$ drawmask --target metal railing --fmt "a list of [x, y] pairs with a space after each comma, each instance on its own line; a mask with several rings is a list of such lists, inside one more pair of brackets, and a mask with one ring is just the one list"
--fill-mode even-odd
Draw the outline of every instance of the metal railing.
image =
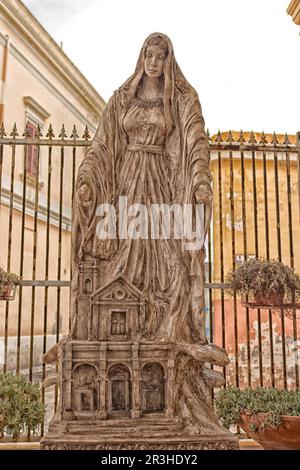
[[[299, 387], [299, 327], [296, 310], [288, 319], [283, 310], [276, 316], [272, 310], [252, 310], [243, 307], [237, 297], [229, 298], [226, 292], [226, 273], [241, 261], [251, 257], [277, 258], [300, 272], [300, 260], [296, 255], [300, 247], [300, 152], [295, 137], [247, 133], [219, 133], [209, 139], [214, 196], [213, 217], [207, 243], [207, 333], [210, 340], [227, 349], [232, 362], [224, 371], [228, 383], [243, 386], [267, 385], [282, 387]], [[8, 137], [2, 125], [0, 132], [0, 264], [6, 270], [15, 272], [22, 277], [15, 302], [0, 302], [0, 366], [4, 372], [9, 370], [27, 373], [30, 380], [43, 380], [49, 371], [40, 358], [69, 328], [69, 311], [71, 268], [71, 238], [72, 204], [77, 170], [86, 149], [91, 144], [88, 128], [80, 139], [75, 126], [69, 139], [63, 126], [56, 139], [51, 126], [44, 138], [38, 128], [34, 138], [28, 138], [27, 131], [19, 138], [16, 125]], [[37, 146], [35, 174], [27, 174], [28, 146]], [[43, 393], [43, 399], [50, 403], [56, 402], [57, 395]], [[53, 411], [49, 405], [49, 417]]]

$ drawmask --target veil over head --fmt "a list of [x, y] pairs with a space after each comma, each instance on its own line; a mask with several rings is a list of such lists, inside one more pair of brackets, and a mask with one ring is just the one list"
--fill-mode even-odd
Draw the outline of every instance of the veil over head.
[[168, 133], [170, 133], [175, 125], [175, 91], [176, 91], [182, 94], [191, 94], [197, 96], [196, 92], [186, 79], [183, 74], [175, 58], [172, 42], [168, 36], [162, 33], [156, 32], [149, 35], [145, 40], [141, 49], [134, 73], [129, 78], [119, 89], [124, 92], [128, 99], [130, 99], [134, 97], [144, 74], [144, 59], [149, 42], [153, 39], [162, 39], [167, 44], [168, 50], [164, 65], [164, 111]]

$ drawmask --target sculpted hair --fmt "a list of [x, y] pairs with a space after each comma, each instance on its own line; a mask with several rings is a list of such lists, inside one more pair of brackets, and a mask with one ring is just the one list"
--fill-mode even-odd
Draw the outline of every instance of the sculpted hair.
[[151, 46], [157, 46], [161, 48], [166, 54], [167, 57], [168, 53], [168, 45], [166, 41], [163, 38], [159, 37], [154, 37], [150, 39], [149, 40], [146, 47]]

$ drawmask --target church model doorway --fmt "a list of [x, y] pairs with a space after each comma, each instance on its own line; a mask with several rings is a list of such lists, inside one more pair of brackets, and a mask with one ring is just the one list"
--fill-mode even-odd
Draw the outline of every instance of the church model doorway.
[[108, 410], [110, 414], [120, 416], [120, 414], [128, 415], [131, 408], [131, 397], [130, 376], [130, 372], [128, 368], [124, 365], [119, 364], [114, 366], [109, 369], [108, 378]]
[[150, 363], [143, 367], [141, 376], [142, 380], [142, 409], [144, 414], [146, 413], [161, 412], [165, 411], [165, 388], [164, 369], [160, 364], [156, 363]]
[[80, 364], [75, 367], [73, 371], [73, 406], [74, 410], [80, 413], [88, 413], [95, 412], [98, 407], [98, 372], [95, 366], [90, 364]]

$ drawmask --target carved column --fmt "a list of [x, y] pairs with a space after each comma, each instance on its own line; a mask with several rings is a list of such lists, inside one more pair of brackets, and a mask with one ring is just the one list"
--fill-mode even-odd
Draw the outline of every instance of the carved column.
[[100, 342], [100, 349], [99, 372], [99, 406], [97, 416], [101, 419], [107, 419], [106, 400], [106, 380], [107, 358], [107, 342]]
[[64, 347], [65, 351], [64, 361], [63, 376], [63, 386], [61, 391], [62, 395], [62, 403], [63, 419], [73, 419], [72, 404], [72, 342], [67, 342]]
[[139, 418], [142, 414], [140, 402], [140, 375], [139, 352], [139, 343], [133, 343], [132, 348], [132, 375], [132, 403], [131, 418]]
[[92, 266], [93, 278], [93, 293], [95, 293], [99, 286], [99, 262], [96, 260], [94, 260], [93, 267]]
[[92, 341], [93, 339], [93, 320], [94, 316], [95, 304], [92, 303], [90, 306], [90, 308], [88, 314], [88, 341]]
[[166, 387], [166, 416], [170, 417], [174, 416], [175, 409], [174, 396], [174, 388], [175, 390], [174, 383], [175, 379], [174, 374], [175, 376], [175, 372], [174, 365], [175, 367], [174, 352], [172, 348], [168, 351], [167, 374], [167, 380], [165, 385]]

